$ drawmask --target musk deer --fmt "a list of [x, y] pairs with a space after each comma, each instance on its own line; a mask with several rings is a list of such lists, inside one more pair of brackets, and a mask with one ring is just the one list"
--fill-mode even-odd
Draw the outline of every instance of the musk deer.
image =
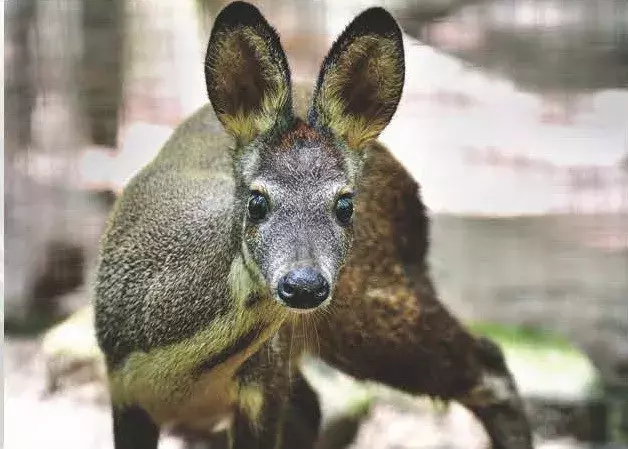
[[[95, 291], [95, 320], [97, 339], [106, 359], [116, 449], [155, 449], [161, 426], [172, 425], [203, 431], [229, 418], [231, 448], [313, 448], [320, 419], [317, 397], [297, 368], [299, 357], [309, 350], [350, 375], [379, 382], [412, 393], [460, 401], [481, 420], [496, 448], [531, 449], [530, 430], [514, 383], [496, 344], [470, 335], [440, 303], [427, 267], [428, 221], [414, 180], [376, 139], [394, 114], [402, 92], [405, 71], [402, 33], [392, 16], [382, 8], [371, 8], [358, 15], [338, 38], [324, 60], [311, 99], [293, 93], [289, 67], [278, 36], [256, 7], [239, 1], [226, 6], [215, 19], [206, 54], [205, 75], [210, 103], [180, 126], [155, 159], [130, 182], [115, 206], [102, 242]], [[294, 344], [291, 334], [304, 319], [317, 331], [304, 345]]]

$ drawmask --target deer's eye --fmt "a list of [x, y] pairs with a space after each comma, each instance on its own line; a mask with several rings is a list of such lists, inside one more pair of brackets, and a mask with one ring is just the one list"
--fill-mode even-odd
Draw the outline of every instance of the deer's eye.
[[353, 198], [351, 194], [346, 194], [339, 197], [336, 202], [334, 209], [335, 214], [337, 219], [341, 225], [346, 226], [350, 224], [352, 220], [353, 214]]
[[253, 191], [250, 196], [248, 204], [248, 209], [249, 217], [254, 221], [258, 222], [263, 220], [267, 215], [269, 211], [269, 204], [267, 198], [261, 193], [257, 191]]

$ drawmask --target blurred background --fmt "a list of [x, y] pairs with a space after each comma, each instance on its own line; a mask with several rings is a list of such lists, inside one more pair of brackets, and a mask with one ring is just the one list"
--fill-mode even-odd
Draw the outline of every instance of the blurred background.
[[[281, 35], [295, 78], [312, 81], [333, 39], [360, 10], [376, 4], [388, 8], [405, 31], [407, 75], [403, 98], [394, 120], [381, 139], [418, 180], [432, 219], [431, 265], [444, 303], [474, 330], [496, 339], [503, 347], [529, 408], [538, 448], [628, 448], [628, 2], [624, 0], [392, 0], [384, 1], [268, 0], [254, 2]], [[4, 5], [4, 257], [3, 288], [5, 344], [2, 355], [5, 378], [5, 448], [111, 448], [109, 421], [102, 395], [72, 394], [72, 388], [90, 383], [90, 376], [79, 376], [55, 393], [49, 384], [54, 368], [40, 345], [42, 332], [88, 303], [98, 241], [110, 207], [131, 176], [152, 158], [177, 124], [206, 102], [202, 60], [212, 21], [227, 0], [5, 0]], [[428, 403], [358, 383], [314, 364], [310, 374], [332, 412], [350, 415], [337, 439], [353, 448], [483, 448], [487, 443], [482, 431], [461, 408], [435, 409]], [[163, 441], [163, 447], [179, 447], [175, 437]]]

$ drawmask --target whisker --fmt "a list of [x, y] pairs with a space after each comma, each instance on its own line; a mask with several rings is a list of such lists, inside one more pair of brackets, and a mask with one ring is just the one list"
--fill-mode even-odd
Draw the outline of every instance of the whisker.
[[304, 330], [306, 337], [304, 348], [304, 350], [308, 351], [309, 353], [311, 344], [310, 345], [311, 339], [309, 334], [310, 326], [310, 315], [308, 314], [303, 316], [303, 320]]
[[316, 356], [320, 356], [321, 352], [320, 341], [316, 324], [316, 319], [314, 316], [310, 317], [310, 322], [312, 326], [314, 333], [317, 345], [317, 350], [315, 354]]
[[305, 321], [304, 315], [301, 315], [300, 318], [302, 334], [302, 339], [301, 346], [302, 344], [301, 350], [306, 347], [307, 347], [308, 340], [307, 335], [307, 330], [305, 326], [306, 322]]
[[294, 336], [294, 320], [290, 318], [290, 339], [289, 348], [288, 367], [289, 375], [291, 378], [292, 374], [292, 352]]

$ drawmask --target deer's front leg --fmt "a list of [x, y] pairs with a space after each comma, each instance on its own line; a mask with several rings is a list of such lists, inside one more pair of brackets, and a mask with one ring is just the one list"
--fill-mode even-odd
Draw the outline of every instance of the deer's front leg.
[[499, 348], [487, 340], [471, 336], [438, 301], [427, 276], [412, 287], [398, 269], [385, 276], [360, 280], [359, 270], [353, 273], [349, 271], [331, 311], [319, 325], [323, 339], [320, 355], [334, 366], [358, 378], [373, 380], [413, 394], [424, 394], [445, 399], [458, 401], [471, 410], [484, 426], [495, 449], [532, 449], [530, 428], [515, 385]]
[[144, 410], [137, 406], [119, 407], [113, 406], [112, 410], [114, 441], [114, 445], [115, 449], [157, 449], [159, 437], [159, 428]]
[[[284, 394], [275, 395], [262, 393], [260, 397], [260, 409], [256, 410], [248, 409], [248, 407], [258, 407], [255, 403], [258, 399], [251, 397], [247, 400], [254, 401], [250, 404], [246, 405], [241, 404], [236, 410], [233, 426], [230, 436], [230, 449], [278, 449], [280, 446], [280, 434], [282, 427], [284, 417], [285, 403], [283, 399]], [[251, 391], [247, 394], [258, 394]]]
[[297, 360], [293, 354], [291, 332], [284, 329], [269, 341], [241, 367], [237, 375], [240, 386], [238, 405], [231, 434], [231, 449], [312, 449], [317, 441], [321, 417], [320, 408], [316, 394], [299, 370]]
[[280, 449], [281, 441], [280, 435], [283, 427], [286, 406], [289, 389], [289, 377], [286, 364], [280, 352], [269, 351], [267, 347], [262, 347], [259, 352], [246, 361], [237, 374], [239, 386], [238, 401], [235, 411], [234, 421], [230, 433], [230, 449]]
[[254, 405], [255, 398], [249, 397], [254, 401], [247, 405], [241, 406], [237, 409], [231, 436], [231, 449], [312, 449], [317, 441], [320, 422], [320, 411], [316, 394], [299, 372], [295, 372], [288, 388], [272, 385], [263, 396], [260, 409], [257, 413], [249, 407]]

